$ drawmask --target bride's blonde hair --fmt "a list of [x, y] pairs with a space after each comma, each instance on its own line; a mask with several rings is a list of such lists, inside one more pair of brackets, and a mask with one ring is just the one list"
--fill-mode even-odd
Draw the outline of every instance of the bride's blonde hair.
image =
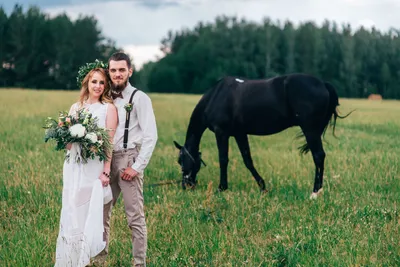
[[82, 82], [82, 84], [80, 92], [79, 102], [81, 107], [83, 106], [84, 101], [88, 99], [89, 95], [89, 90], [88, 85], [90, 80], [95, 72], [100, 73], [103, 77], [105, 81], [104, 87], [104, 91], [98, 100], [102, 103], [112, 103], [113, 101], [111, 95], [111, 91], [110, 80], [106, 72], [103, 68], [94, 68], [85, 76]]

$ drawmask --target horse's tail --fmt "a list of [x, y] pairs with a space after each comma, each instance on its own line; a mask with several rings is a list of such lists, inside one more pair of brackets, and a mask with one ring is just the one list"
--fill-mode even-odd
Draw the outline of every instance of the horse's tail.
[[335, 89], [332, 84], [328, 82], [324, 82], [324, 84], [329, 93], [330, 97], [329, 100], [329, 104], [328, 111], [326, 119], [326, 124], [324, 127], [323, 133], [324, 135], [330, 123], [333, 128], [332, 132], [334, 137], [336, 137], [335, 132], [335, 130], [337, 118], [339, 118], [343, 119], [349, 116], [349, 115], [356, 110], [353, 110], [344, 116], [340, 116], [338, 112], [338, 108], [336, 108], [340, 105], [339, 102], [339, 98]]
[[339, 115], [338, 116], [337, 108], [340, 104], [339, 103], [339, 98], [335, 89], [332, 84], [328, 82], [324, 82], [325, 88], [328, 90], [329, 94], [329, 100], [328, 111], [326, 117], [326, 125], [324, 126], [323, 135], [325, 135], [325, 133], [330, 123], [333, 127], [333, 134], [335, 137], [335, 132], [336, 122]]

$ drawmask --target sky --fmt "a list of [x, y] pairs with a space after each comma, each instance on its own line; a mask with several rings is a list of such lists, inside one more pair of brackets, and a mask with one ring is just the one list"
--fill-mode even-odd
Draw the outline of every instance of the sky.
[[400, 0], [84, 0], [0, 0], [0, 4], [7, 12], [11, 11], [16, 2], [26, 8], [32, 5], [36, 5], [44, 12], [51, 16], [55, 16], [61, 13], [66, 13], [73, 21], [80, 15], [92, 15], [97, 18], [99, 27], [104, 36], [113, 39], [118, 47], [122, 47], [133, 59], [135, 66], [139, 69], [145, 62], [157, 60], [162, 54], [159, 49], [162, 40], [167, 34], [169, 30], [178, 31], [184, 28], [191, 29], [200, 22], [213, 22], [218, 15], [230, 15], [261, 23], [263, 19], [268, 17], [275, 22], [289, 20], [296, 24], [307, 21], [313, 21], [319, 25], [326, 19], [330, 21], [335, 21], [339, 24], [348, 23], [355, 29], [362, 25], [368, 28], [373, 26], [382, 31], [387, 31], [391, 27], [400, 29]]

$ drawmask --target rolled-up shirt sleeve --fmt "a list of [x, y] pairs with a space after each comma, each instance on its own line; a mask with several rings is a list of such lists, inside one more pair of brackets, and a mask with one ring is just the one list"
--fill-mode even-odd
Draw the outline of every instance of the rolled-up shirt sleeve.
[[132, 166], [133, 169], [142, 174], [149, 162], [155, 147], [158, 138], [156, 122], [151, 100], [147, 95], [143, 94], [138, 100], [135, 104], [136, 106], [138, 122], [143, 134], [141, 147], [137, 158], [135, 162]]

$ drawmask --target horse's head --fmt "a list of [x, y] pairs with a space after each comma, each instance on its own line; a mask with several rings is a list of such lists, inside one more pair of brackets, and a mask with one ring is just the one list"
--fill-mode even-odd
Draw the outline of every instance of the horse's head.
[[206, 166], [205, 162], [201, 158], [201, 152], [197, 151], [195, 152], [191, 151], [190, 153], [187, 147], [179, 145], [175, 140], [174, 142], [175, 146], [179, 151], [179, 155], [178, 162], [181, 167], [182, 173], [182, 186], [184, 190], [186, 187], [193, 188], [197, 185], [197, 181], [196, 177], [202, 162]]

